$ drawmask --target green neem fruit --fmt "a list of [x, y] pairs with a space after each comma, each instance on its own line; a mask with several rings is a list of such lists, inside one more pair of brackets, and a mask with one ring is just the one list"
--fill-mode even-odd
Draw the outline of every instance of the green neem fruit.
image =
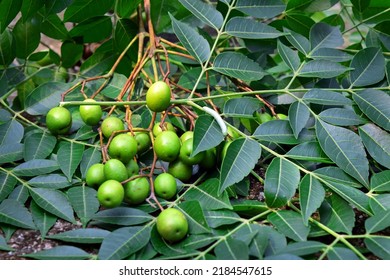
[[135, 205], [139, 204], [145, 201], [145, 199], [149, 196], [150, 190], [150, 186], [149, 181], [147, 178], [143, 177], [139, 177], [126, 183], [124, 186], [124, 193], [125, 191], [124, 199], [128, 204]]
[[69, 110], [63, 107], [55, 107], [51, 109], [50, 109], [46, 116], [46, 125], [50, 132], [56, 135], [59, 134], [64, 134], [68, 132], [69, 131], [72, 124], [72, 116]]
[[86, 176], [86, 182], [88, 186], [95, 188], [97, 188], [106, 180], [104, 172], [104, 165], [100, 163], [96, 163], [96, 164], [91, 165], [87, 171]]
[[192, 174], [192, 166], [186, 164], [180, 160], [176, 160], [176, 161], [169, 163], [168, 170], [168, 172], [176, 178], [183, 182], [185, 182], [189, 180], [191, 178]]
[[101, 125], [101, 130], [103, 134], [106, 138], [109, 138], [112, 134], [113, 132], [118, 131], [124, 130], [124, 126], [123, 122], [119, 118], [112, 116], [110, 116], [103, 120], [102, 124]]
[[174, 161], [178, 156], [179, 154], [181, 145], [180, 140], [176, 133], [171, 131], [163, 131], [155, 138], [154, 147], [154, 149], [159, 159], [163, 161], [170, 162]]
[[[80, 109], [80, 115], [85, 124], [92, 126], [94, 126], [98, 124], [101, 118], [103, 113], [100, 105], [81, 105], [79, 111]], [[97, 102], [93, 99], [85, 99], [84, 102]]]
[[137, 154], [141, 154], [145, 152], [150, 148], [152, 143], [150, 138], [149, 133], [143, 132], [135, 132], [135, 133], [134, 137], [137, 143]]
[[97, 195], [98, 200], [101, 205], [106, 208], [111, 208], [119, 206], [122, 202], [124, 198], [124, 189], [122, 185], [118, 181], [112, 180], [107, 180], [98, 188]]
[[110, 143], [109, 147], [108, 148], [108, 152], [111, 158], [115, 158], [120, 160], [121, 161], [126, 164], [128, 162], [136, 155], [137, 151], [137, 142], [134, 138], [134, 137], [130, 135], [125, 133], [126, 134], [120, 134], [115, 136]]
[[126, 165], [126, 167], [128, 175], [129, 178], [133, 176], [138, 175], [139, 171], [139, 166], [135, 160], [133, 159], [129, 161]]
[[256, 111], [255, 116], [257, 120], [260, 124], [265, 123], [273, 119], [271, 115], [270, 114], [266, 112], [262, 112], [262, 113], [257, 112]]
[[176, 180], [174, 176], [168, 173], [161, 173], [155, 178], [154, 183], [154, 188], [156, 195], [160, 197], [168, 200], [172, 198], [176, 195], [177, 189], [177, 184]]
[[163, 131], [170, 131], [175, 132], [175, 128], [174, 127], [171, 123], [167, 122], [164, 122], [161, 128], [160, 124], [162, 123], [158, 122], [154, 124], [152, 131], [153, 135], [156, 137]]
[[206, 169], [211, 169], [216, 167], [217, 158], [216, 155], [216, 148], [212, 148], [210, 149], [205, 151], [204, 158], [199, 164], [202, 167]]
[[116, 159], [109, 159], [104, 165], [104, 173], [106, 180], [115, 180], [119, 182], [120, 182], [124, 181], [128, 179], [128, 175], [126, 167], [120, 160]]
[[276, 114], [276, 117], [273, 117], [273, 119], [278, 119], [282, 120], [287, 119], [287, 115], [280, 113]]
[[179, 159], [188, 165], [194, 165], [199, 163], [203, 160], [204, 156], [204, 152], [201, 152], [196, 155], [193, 157], [191, 157], [191, 155], [193, 151], [193, 139], [187, 139], [186, 141], [182, 143], [182, 145], [180, 149]]
[[180, 137], [181, 142], [184, 143], [186, 140], [191, 139], [192, 139], [194, 135], [193, 131], [187, 131], [183, 133]]
[[162, 81], [157, 81], [149, 88], [146, 94], [146, 104], [151, 111], [156, 112], [160, 112], [166, 110], [170, 104], [171, 94], [169, 86], [164, 82]]
[[173, 208], [169, 208], [162, 211], [157, 218], [156, 227], [157, 225], [157, 230], [161, 237], [167, 241], [174, 243], [179, 241], [183, 239], [187, 235], [188, 231], [188, 222], [184, 214], [180, 211]]

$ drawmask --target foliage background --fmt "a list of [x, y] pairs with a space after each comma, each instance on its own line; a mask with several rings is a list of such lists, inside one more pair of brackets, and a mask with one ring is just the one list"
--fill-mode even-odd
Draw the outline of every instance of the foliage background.
[[[389, 18], [390, 8], [387, 0], [345, 0], [341, 1], [273, 0], [269, 1], [233, 0], [214, 1], [160, 0], [149, 1], [119, 0], [115, 1], [61, 0], [56, 1], [2, 0], [0, 4], [0, 195], [0, 250], [12, 251], [8, 243], [17, 229], [38, 230], [43, 239], [61, 240], [60, 246], [22, 256], [41, 259], [188, 259], [362, 259], [371, 258], [390, 259], [390, 238], [388, 232], [390, 224], [390, 135], [390, 65], [388, 61], [390, 48]], [[102, 147], [97, 128], [83, 125], [77, 108], [85, 96], [93, 96], [109, 112], [122, 117], [130, 127], [148, 127], [153, 117], [145, 105], [144, 96], [147, 87], [157, 78], [170, 81], [175, 97], [168, 119], [180, 133], [194, 125], [195, 153], [215, 147], [228, 140], [214, 118], [204, 112], [204, 106], [216, 109], [237, 136], [227, 150], [227, 155], [214, 172], [196, 173], [191, 183], [182, 183], [174, 201], [159, 201], [165, 207], [176, 207], [184, 212], [190, 223], [189, 237], [177, 244], [167, 244], [155, 231], [155, 218], [159, 210], [147, 203], [137, 207], [124, 206], [107, 210], [99, 208], [95, 190], [85, 185], [85, 173], [89, 166], [102, 160]], [[72, 111], [73, 123], [70, 135], [55, 137], [45, 127], [45, 114], [60, 103]], [[67, 221], [81, 228], [52, 235], [46, 234], [57, 220]], [[260, 124], [254, 112], [286, 113], [289, 118]], [[153, 163], [153, 155], [148, 153], [137, 159], [145, 168]], [[59, 50], [44, 43], [46, 36], [61, 45]], [[259, 183], [253, 199], [248, 199], [249, 192]], [[89, 253], [86, 247], [96, 249]]]

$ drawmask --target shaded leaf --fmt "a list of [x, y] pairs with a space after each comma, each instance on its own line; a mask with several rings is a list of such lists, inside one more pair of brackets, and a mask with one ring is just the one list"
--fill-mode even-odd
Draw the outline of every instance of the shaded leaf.
[[14, 37], [16, 57], [24, 59], [28, 57], [38, 46], [40, 42], [41, 35], [40, 30], [40, 21], [35, 17], [29, 19], [24, 22], [22, 18], [19, 19], [15, 25], [12, 32]]
[[97, 199], [97, 191], [91, 188], [84, 186], [79, 186], [71, 188], [67, 191], [67, 194], [69, 201], [84, 227], [85, 227], [90, 220], [99, 209], [100, 205]]
[[151, 221], [153, 217], [141, 210], [135, 208], [123, 207], [116, 207], [116, 208], [100, 211], [93, 216], [93, 220], [112, 224], [129, 226], [130, 225], [136, 225]]
[[380, 81], [384, 78], [385, 72], [385, 59], [382, 53], [380, 48], [371, 47], [362, 50], [357, 53], [353, 58], [351, 62], [350, 67], [354, 69], [350, 73], [351, 87], [356, 87], [372, 85]]
[[36, 159], [44, 159], [50, 155], [54, 149], [57, 142], [57, 138], [47, 133], [36, 132], [36, 133], [29, 134], [25, 137], [24, 141], [25, 145], [24, 152], [24, 157], [25, 161]]
[[202, 207], [202, 209], [209, 210], [228, 209], [232, 209], [227, 192], [222, 192], [222, 194], [219, 193], [218, 188], [219, 184], [219, 180], [215, 178], [209, 179], [204, 182], [198, 186], [192, 185], [190, 189], [185, 192], [184, 197], [187, 200], [195, 200], [199, 201], [199, 202]]
[[73, 210], [66, 196], [60, 191], [41, 188], [30, 188], [29, 191], [32, 197], [36, 204], [46, 211], [54, 215], [70, 222], [74, 224], [75, 220], [73, 214]]
[[29, 197], [28, 188], [24, 185], [20, 185], [16, 187], [15, 187], [11, 193], [9, 194], [8, 199], [12, 199], [17, 201], [23, 204], [25, 204], [27, 200]]
[[257, 128], [253, 134], [255, 138], [261, 141], [265, 141], [270, 142], [284, 144], [298, 144], [299, 142], [295, 137], [288, 120], [272, 120], [262, 124]]
[[390, 238], [389, 238], [385, 236], [381, 237], [382, 236], [371, 236], [366, 238], [365, 238], [364, 242], [368, 249], [377, 256], [383, 259], [384, 260], [390, 260]]
[[304, 224], [307, 225], [310, 217], [321, 205], [325, 197], [325, 191], [320, 181], [319, 181], [310, 174], [306, 174], [301, 181], [299, 187], [299, 198], [301, 206], [301, 212]]
[[6, 199], [1, 202], [0, 207], [0, 218], [1, 222], [12, 225], [18, 227], [28, 229], [35, 229], [35, 225], [34, 225], [31, 213], [27, 209], [24, 205], [16, 200], [12, 199]]
[[298, 55], [298, 52], [293, 50], [286, 46], [278, 40], [277, 42], [277, 46], [278, 52], [282, 58], [289, 68], [295, 72], [297, 71], [301, 63], [300, 59]]
[[321, 223], [325, 224], [328, 227], [337, 232], [341, 232], [349, 234], [352, 234], [352, 229], [354, 225], [355, 221], [355, 214], [351, 206], [344, 200], [336, 194], [332, 194], [331, 196], [326, 198], [322, 204], [319, 210], [320, 211]]
[[23, 0], [4, 0], [0, 2], [0, 33], [4, 33], [3, 32], [12, 21], [18, 13], [20, 11], [22, 4]]
[[57, 14], [52, 14], [48, 16], [47, 16], [42, 23], [41, 30], [42, 33], [51, 38], [59, 40], [64, 40], [68, 38], [69, 38], [69, 34], [63, 22]]
[[7, 173], [0, 169], [0, 202], [8, 196], [12, 191], [17, 182], [17, 179], [9, 173]]
[[365, 222], [365, 227], [367, 235], [368, 234], [377, 232], [385, 229], [389, 227], [390, 227], [390, 210], [386, 210], [378, 213], [373, 216], [368, 218]]
[[9, 144], [19, 143], [22, 139], [24, 134], [24, 129], [22, 125], [17, 121], [13, 119], [11, 120], [6, 122], [2, 124], [0, 124], [0, 145]]
[[212, 5], [208, 4], [205, 3], [199, 0], [191, 0], [193, 1], [185, 0], [179, 0], [179, 2], [195, 16], [205, 23], [206, 24], [213, 27], [213, 28], [218, 29], [222, 26], [223, 22], [223, 17], [221, 13], [215, 9]]
[[0, 236], [0, 251], [11, 251], [13, 250], [12, 247], [10, 247], [7, 243], [7, 242], [3, 236], [1, 234]]
[[252, 117], [254, 112], [260, 107], [261, 103], [257, 98], [245, 97], [240, 97], [242, 98], [237, 98], [229, 99], [229, 100], [225, 102], [223, 110], [224, 115], [235, 117]]
[[23, 157], [24, 144], [18, 143], [7, 143], [9, 144], [0, 145], [0, 164], [5, 163], [7, 163], [17, 161], [22, 159]]
[[331, 247], [331, 248], [328, 253], [327, 256], [329, 260], [357, 260], [359, 259], [355, 253], [351, 250], [347, 248], [339, 247]]
[[65, 245], [62, 245], [49, 249], [36, 252], [37, 253], [24, 254], [23, 257], [26, 257], [41, 260], [81, 260], [88, 259], [92, 256], [80, 248], [79, 248], [72, 246]]
[[[0, 65], [7, 66], [12, 63], [12, 62], [15, 58], [16, 57], [14, 44], [12, 34], [9, 30], [5, 30], [2, 34], [0, 31]], [[0, 29], [1, 27], [1, 19], [0, 21]]]
[[47, 233], [50, 229], [56, 222], [57, 221], [57, 217], [47, 212], [41, 208], [33, 201], [32, 200], [30, 208], [33, 220], [36, 226], [39, 230], [42, 237], [43, 238], [45, 238]]
[[285, 10], [286, 6], [281, 0], [237, 0], [236, 3], [235, 8], [240, 11], [254, 17], [261, 18], [271, 18], [280, 14]]
[[336, 77], [340, 75], [349, 70], [351, 69], [336, 62], [325, 60], [312, 60], [304, 64], [299, 73], [299, 76], [304, 77], [330, 78]]
[[193, 150], [193, 156], [201, 152], [212, 148], [217, 146], [223, 141], [224, 137], [220, 127], [217, 122], [212, 116], [206, 115], [202, 115], [197, 118], [195, 125], [194, 131]]
[[314, 162], [333, 163], [326, 155], [322, 150], [318, 142], [305, 142], [296, 146], [295, 146], [285, 154], [288, 158], [299, 160]]
[[110, 232], [106, 230], [95, 228], [88, 228], [84, 229], [76, 229], [68, 231], [62, 232], [52, 235], [48, 236], [48, 238], [68, 242], [74, 243], [89, 244], [99, 244], [103, 242], [103, 240]]
[[390, 191], [390, 170], [386, 170], [378, 173], [376, 173], [371, 177], [370, 186], [370, 190], [374, 192]]
[[241, 219], [235, 212], [228, 210], [215, 210], [217, 211], [206, 210], [205, 212], [204, 210], [205, 217], [209, 226], [213, 228], [215, 228], [219, 227], [223, 225], [229, 225], [234, 224], [241, 221]]
[[33, 160], [27, 161], [15, 167], [12, 172], [16, 175], [18, 176], [22, 176], [31, 177], [45, 174], [50, 173], [54, 171], [59, 169], [59, 167], [56, 161], [55, 160], [39, 159], [35, 159]]
[[337, 92], [320, 89], [315, 88], [308, 91], [303, 97], [303, 98], [306, 102], [324, 105], [333, 105], [335, 106], [352, 105], [352, 104], [351, 100], [344, 96], [340, 93]]
[[258, 63], [257, 63], [246, 56], [240, 53], [227, 51], [219, 54], [214, 60], [213, 69], [214, 70], [225, 75], [229, 76], [246, 81], [250, 81], [259, 80], [263, 77], [265, 73]]
[[123, 259], [132, 254], [143, 248], [149, 241], [151, 234], [151, 227], [147, 225], [145, 226], [123, 227], [112, 232], [108, 235], [104, 239], [99, 251], [98, 258], [101, 259], [112, 260], [116, 260]]
[[112, 6], [113, 3], [111, 1], [101, 0], [80, 0], [76, 1], [73, 1], [67, 8], [64, 15], [64, 22], [80, 22], [86, 19], [91, 17], [105, 14]]
[[200, 204], [197, 200], [191, 200], [189, 201], [185, 201], [179, 204], [178, 206], [186, 217], [189, 224], [189, 233], [192, 234], [196, 234], [209, 233], [210, 229], [204, 216], [202, 208]]
[[375, 125], [370, 123], [363, 126], [359, 127], [359, 134], [362, 139], [363, 143], [366, 148], [368, 152], [377, 162], [386, 167], [390, 169], [390, 134], [384, 131]]
[[229, 145], [222, 163], [221, 170], [220, 181], [220, 185], [219, 192], [221, 193], [228, 187], [242, 180], [246, 176], [247, 176], [254, 167], [260, 157], [261, 153], [261, 148], [258, 142], [248, 138], [241, 138], [235, 140]]
[[329, 158], [333, 160], [340, 168], [366, 186], [368, 185], [368, 162], [364, 148], [360, 138], [353, 132], [347, 129], [330, 125], [320, 120], [316, 120], [316, 132], [318, 140], [322, 148]]
[[335, 62], [343, 62], [348, 61], [352, 59], [352, 56], [347, 53], [337, 49], [329, 48], [321, 48], [316, 50], [312, 53], [310, 57], [317, 60], [327, 60]]
[[210, 47], [208, 42], [191, 27], [185, 23], [181, 22], [177, 20], [171, 15], [170, 15], [172, 23], [173, 30], [176, 35], [180, 41], [190, 54], [197, 60], [202, 63], [208, 60], [210, 56]]
[[341, 126], [345, 126], [358, 125], [366, 123], [367, 121], [363, 118], [357, 115], [354, 111], [350, 109], [340, 108], [331, 108], [323, 111], [319, 114], [320, 118], [328, 123], [335, 125]]
[[215, 248], [215, 252], [217, 259], [222, 260], [245, 260], [249, 259], [249, 251], [248, 247], [243, 241], [229, 237], [228, 237], [218, 244]]
[[110, 36], [112, 31], [112, 22], [110, 17], [106, 16], [97, 16], [95, 17], [87, 18], [85, 20], [78, 24], [70, 30], [69, 35], [73, 38], [81, 38], [83, 43], [91, 43], [95, 42], [102, 41]]
[[289, 161], [282, 158], [275, 157], [272, 161], [268, 167], [265, 176], [264, 191], [266, 202], [269, 207], [275, 208], [285, 206], [292, 197], [294, 196], [300, 180], [300, 176], [298, 167]]
[[310, 229], [309, 227], [304, 225], [301, 214], [292, 211], [286, 210], [279, 210], [281, 211], [274, 212], [268, 215], [267, 219], [276, 227], [278, 231], [282, 233], [288, 237], [296, 241], [305, 241], [309, 233]]
[[28, 181], [28, 184], [32, 186], [41, 188], [58, 189], [69, 187], [72, 183], [68, 181], [66, 177], [62, 175], [58, 174], [50, 174], [46, 175], [42, 175], [34, 177]]
[[310, 255], [318, 252], [324, 250], [327, 246], [324, 244], [320, 242], [316, 241], [301, 241], [297, 242], [293, 242], [288, 244], [280, 253], [298, 255], [296, 256], [301, 256]]
[[309, 106], [301, 102], [297, 101], [290, 105], [288, 113], [288, 118], [292, 129], [294, 134], [294, 137], [297, 138], [299, 134], [306, 125], [308, 121], [310, 116], [310, 112], [308, 107]]
[[297, 50], [306, 55], [310, 52], [310, 43], [308, 39], [304, 36], [291, 30], [284, 28], [284, 32], [288, 33], [290, 35], [286, 35], [287, 40], [294, 46]]
[[355, 188], [360, 188], [363, 186], [362, 185], [358, 183], [358, 182], [348, 175], [341, 169], [337, 167], [333, 166], [326, 166], [328, 167], [324, 167], [316, 169], [313, 173], [314, 173], [319, 177], [323, 179], [328, 182], [335, 182], [336, 184], [348, 186]]
[[359, 107], [363, 112], [369, 118], [376, 124], [389, 131], [390, 131], [390, 96], [384, 92], [374, 89], [366, 89], [366, 90], [353, 94], [353, 98]]
[[344, 43], [344, 39], [338, 27], [335, 27], [322, 22], [319, 22], [312, 26], [310, 33], [311, 53], [321, 48], [335, 48], [340, 46]]
[[235, 36], [240, 38], [251, 39], [269, 39], [276, 38], [284, 34], [273, 27], [263, 23], [254, 20], [250, 18], [240, 17], [232, 17], [228, 22], [225, 28], [225, 32], [232, 36]]

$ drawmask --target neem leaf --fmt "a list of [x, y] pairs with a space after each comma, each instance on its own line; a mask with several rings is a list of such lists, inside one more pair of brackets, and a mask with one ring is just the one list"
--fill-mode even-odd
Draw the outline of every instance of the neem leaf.
[[215, 248], [215, 252], [217, 259], [224, 260], [245, 260], [249, 259], [249, 249], [247, 245], [242, 241], [237, 239], [233, 239], [232, 237], [228, 237], [218, 244]]
[[39, 251], [35, 253], [27, 254], [22, 255], [26, 257], [42, 260], [82, 260], [87, 259], [91, 257], [91, 255], [87, 253], [83, 250], [79, 248], [72, 246], [62, 245], [64, 246], [58, 246], [50, 249]]
[[225, 31], [230, 35], [235, 36], [240, 38], [251, 39], [269, 39], [276, 38], [283, 35], [283, 34], [275, 28], [266, 24], [256, 21], [250, 18], [240, 17], [232, 17], [226, 25]]
[[203, 2], [199, 0], [179, 0], [182, 5], [187, 9], [194, 15], [202, 21], [208, 25], [214, 27], [212, 28], [218, 29], [222, 26], [223, 22], [223, 18], [222, 14], [211, 5]]
[[306, 241], [307, 237], [309, 233], [310, 229], [309, 227], [304, 225], [301, 214], [292, 211], [286, 210], [279, 210], [281, 211], [274, 212], [268, 215], [267, 219], [276, 227], [278, 231], [282, 233], [288, 237], [296, 241]]
[[280, 14], [285, 10], [286, 6], [281, 0], [237, 0], [236, 3], [235, 8], [240, 11], [251, 16], [258, 18], [271, 18], [276, 16]]
[[25, 208], [23, 204], [13, 199], [4, 199], [0, 205], [0, 220], [4, 223], [23, 228], [28, 229], [35, 229], [35, 225], [34, 225], [31, 213]]
[[80, 219], [83, 225], [86, 226], [89, 221], [98, 210], [100, 205], [97, 199], [97, 191], [89, 187], [83, 186], [77, 186], [70, 188], [67, 192], [67, 194], [69, 201], [77, 215]]
[[84, 149], [84, 145], [73, 143], [75, 142], [64, 142], [60, 147], [57, 154], [57, 161], [62, 171], [67, 177], [69, 181], [71, 181], [73, 175], [81, 161], [83, 155]]
[[359, 127], [359, 134], [362, 139], [363, 143], [366, 148], [368, 152], [377, 162], [386, 167], [390, 169], [390, 134], [371, 123], [363, 126]]
[[320, 181], [315, 178], [310, 174], [306, 174], [301, 181], [299, 187], [299, 197], [301, 205], [301, 212], [304, 224], [308, 226], [308, 221], [310, 217], [321, 205], [325, 197], [325, 191]]
[[217, 122], [212, 116], [206, 115], [200, 115], [196, 121], [195, 126], [194, 133], [193, 148], [193, 152], [192, 157], [199, 153], [207, 150], [217, 146], [223, 141], [224, 137], [220, 127]]
[[103, 240], [110, 232], [106, 230], [95, 228], [86, 228], [84, 229], [76, 229], [59, 233], [53, 235], [47, 236], [48, 237], [46, 238], [59, 240], [67, 242], [86, 244], [98, 244], [102, 243]]

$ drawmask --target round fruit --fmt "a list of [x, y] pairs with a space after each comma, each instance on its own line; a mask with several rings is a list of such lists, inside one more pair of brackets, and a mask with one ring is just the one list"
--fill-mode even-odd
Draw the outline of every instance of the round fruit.
[[192, 139], [194, 134], [193, 131], [187, 131], [183, 133], [180, 137], [181, 142], [184, 143], [186, 140], [191, 139]]
[[255, 117], [256, 115], [256, 118], [260, 124], [265, 123], [273, 119], [271, 115], [270, 114], [266, 112], [261, 112], [263, 113], [256, 112]]
[[137, 151], [137, 142], [134, 138], [134, 137], [130, 135], [125, 133], [126, 134], [120, 134], [115, 136], [110, 143], [109, 147], [108, 148], [108, 152], [111, 158], [115, 158], [120, 160], [121, 161], [126, 164], [128, 162], [136, 155]]
[[116, 131], [124, 130], [124, 125], [122, 121], [118, 118], [113, 116], [110, 116], [103, 120], [102, 124], [101, 125], [101, 130], [103, 134], [106, 138], [109, 138], [112, 134], [115, 130]]
[[182, 145], [180, 149], [179, 159], [188, 165], [194, 165], [199, 163], [203, 160], [204, 156], [204, 153], [202, 152], [199, 153], [193, 157], [191, 157], [191, 155], [193, 151], [193, 139], [187, 139], [186, 141], [182, 143]]
[[176, 242], [182, 240], [186, 235], [188, 231], [188, 222], [184, 214], [180, 211], [173, 208], [169, 208], [164, 210], [158, 215], [156, 224], [157, 226], [157, 230], [161, 237], [167, 241], [172, 242]]
[[163, 131], [170, 131], [175, 132], [175, 129], [172, 124], [168, 122], [164, 122], [162, 126], [164, 127], [162, 128], [161, 129], [160, 122], [156, 122], [153, 127], [152, 132], [155, 137]]
[[[79, 111], [80, 109], [80, 115], [85, 124], [92, 126], [94, 126], [98, 124], [101, 118], [103, 113], [101, 108], [100, 105], [81, 105]], [[84, 102], [97, 102], [93, 99], [85, 99]]]
[[135, 133], [134, 137], [137, 143], [137, 154], [141, 154], [147, 151], [151, 146], [151, 140], [149, 134], [144, 132], [135, 132]]
[[126, 165], [127, 173], [129, 178], [133, 176], [138, 175], [139, 171], [139, 167], [137, 163], [134, 159], [130, 160]]
[[56, 134], [64, 134], [68, 132], [72, 124], [72, 116], [69, 110], [63, 107], [55, 107], [51, 109], [50, 109], [46, 116], [46, 123], [47, 127], [51, 133]]
[[163, 161], [170, 162], [174, 161], [178, 156], [179, 154], [181, 145], [180, 140], [176, 133], [171, 131], [163, 131], [155, 138], [154, 147], [154, 149], [159, 159]]
[[107, 208], [111, 208], [119, 206], [122, 202], [124, 198], [124, 189], [121, 184], [117, 181], [113, 180], [108, 180], [99, 186], [97, 193], [97, 197], [99, 202], [102, 206]]
[[100, 163], [96, 163], [89, 167], [86, 174], [86, 182], [88, 186], [95, 188], [97, 188], [106, 180], [104, 172], [104, 165]]
[[168, 173], [161, 173], [155, 178], [154, 183], [154, 188], [156, 195], [160, 197], [168, 200], [172, 198], [176, 195], [177, 189], [177, 183], [175, 177]]
[[169, 173], [181, 181], [185, 182], [189, 180], [191, 178], [192, 174], [192, 166], [188, 165], [184, 163], [180, 160], [176, 160], [176, 161], [170, 163], [168, 167], [168, 173]]
[[124, 195], [124, 200], [128, 203], [132, 205], [136, 205], [142, 203], [149, 195], [150, 191], [150, 187], [149, 180], [145, 177], [140, 177], [126, 183], [124, 186], [125, 196]]
[[119, 182], [120, 182], [124, 181], [128, 179], [128, 175], [126, 167], [120, 160], [116, 159], [110, 159], [105, 163], [104, 168], [104, 174], [106, 178], [106, 180], [115, 180]]
[[160, 112], [166, 110], [170, 104], [171, 94], [169, 86], [164, 82], [162, 81], [157, 81], [149, 88], [146, 94], [146, 103], [149, 109], [154, 112]]
[[282, 120], [287, 119], [287, 115], [280, 113], [276, 114], [276, 117], [272, 117], [275, 119], [279, 119]]
[[216, 154], [216, 148], [212, 148], [210, 149], [205, 151], [204, 158], [199, 164], [202, 167], [206, 169], [210, 169], [215, 168], [217, 159]]

